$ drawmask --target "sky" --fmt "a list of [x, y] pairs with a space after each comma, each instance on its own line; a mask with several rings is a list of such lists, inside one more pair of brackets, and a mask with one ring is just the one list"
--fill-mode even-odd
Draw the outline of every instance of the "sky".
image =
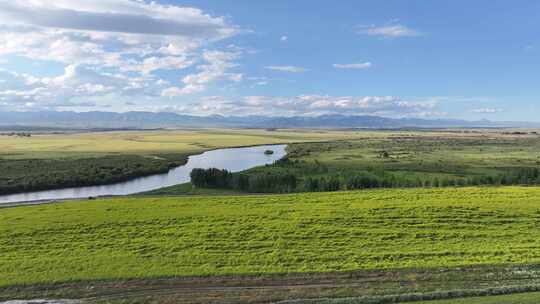
[[223, 115], [312, 116], [332, 114], [479, 120], [518, 121], [540, 121], [540, 1], [457, 0], [453, 1], [355, 1], [283, 0], [263, 1], [241, 0], [222, 1], [130, 0], [0, 0], [0, 111], [159, 111], [198, 115]]

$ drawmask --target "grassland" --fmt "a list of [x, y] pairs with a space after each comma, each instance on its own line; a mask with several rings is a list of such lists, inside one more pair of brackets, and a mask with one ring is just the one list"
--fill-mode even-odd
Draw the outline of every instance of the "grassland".
[[[223, 298], [234, 304], [239, 297], [246, 301], [315, 297], [352, 297], [455, 289], [528, 286], [540, 287], [540, 228], [540, 187], [491, 187], [404, 189], [387, 189], [329, 193], [301, 193], [285, 195], [248, 195], [225, 189], [203, 189], [184, 184], [151, 192], [144, 196], [0, 209], [0, 300], [20, 297], [69, 296], [108, 294], [118, 287], [136, 292], [165, 284], [166, 291], [186, 283], [192, 295], [198, 292], [189, 281], [214, 290], [199, 299], [204, 303]], [[178, 131], [119, 132], [35, 135], [29, 138], [0, 137], [0, 190], [3, 185], [62, 176], [71, 181], [95, 171], [106, 178], [88, 183], [107, 183], [109, 179], [135, 176], [180, 163], [187, 155], [214, 148], [274, 143], [289, 143], [289, 158], [295, 163], [255, 168], [246, 173], [292, 172], [302, 179], [309, 177], [347, 176], [362, 171], [393, 174], [414, 179], [464, 178], [503, 173], [516, 168], [538, 168], [540, 164], [540, 137], [536, 134], [505, 134], [497, 130], [486, 132], [454, 131], [423, 132], [210, 130], [198, 131]], [[252, 284], [296, 285], [284, 291], [267, 290], [267, 286], [235, 290], [245, 278]], [[169, 298], [171, 304], [186, 290], [181, 288]], [[515, 295], [516, 302], [528, 297]], [[299, 282], [309, 282], [303, 287], [297, 286]], [[187, 197], [171, 197], [177, 193]], [[52, 186], [62, 183], [54, 180]]]
[[540, 188], [480, 188], [421, 190], [391, 190], [275, 196], [202, 197], [174, 198], [128, 198], [4, 209], [0, 213], [0, 286], [65, 281], [174, 276], [347, 271], [361, 269], [380, 269], [474, 265], [529, 264], [540, 262], [540, 230], [538, 224], [540, 217]]
[[247, 194], [233, 190], [227, 189], [199, 188], [194, 186], [190, 183], [189, 183], [180, 184], [168, 187], [166, 187], [134, 195], [135, 196], [176, 196], [180, 195], [184, 196], [205, 195], [205, 196], [216, 195], [236, 195]]
[[522, 135], [516, 136], [490, 133], [470, 134], [450, 134], [427, 132], [412, 134], [391, 134], [387, 136], [314, 143], [295, 143], [288, 146], [288, 161], [278, 162], [272, 166], [259, 167], [245, 173], [253, 177], [269, 174], [284, 175], [292, 174], [298, 178], [294, 191], [330, 191], [377, 187], [433, 187], [491, 185], [540, 185], [540, 137], [536, 135]]
[[157, 131], [84, 133], [36, 134], [30, 137], [0, 136], [0, 194], [45, 189], [103, 184], [126, 180], [134, 177], [165, 172], [171, 167], [183, 164], [189, 155], [216, 148], [274, 143], [281, 143], [343, 139], [360, 137], [359, 132], [305, 131], [222, 130], [203, 130], [165, 131]]
[[[329, 171], [346, 171], [352, 168], [356, 169], [361, 168], [372, 170], [382, 170], [416, 176], [461, 177], [472, 175], [495, 174], [510, 168], [523, 167], [540, 167], [540, 135], [521, 136], [505, 135], [493, 133], [465, 134], [450, 134], [425, 132], [413, 134], [393, 134], [386, 137], [370, 138], [359, 140], [351, 140], [325, 143], [305, 144], [293, 144], [289, 150], [292, 158], [309, 162], [320, 162], [329, 167]], [[383, 151], [387, 153], [389, 157], [380, 157]]]
[[284, 130], [269, 131], [261, 130], [240, 130], [208, 129], [206, 130], [189, 130], [127, 131], [92, 133], [94, 132], [82, 133], [43, 134], [24, 137], [0, 136], [0, 155], [4, 159], [16, 159], [45, 158], [99, 156], [106, 154], [129, 154], [146, 155], [176, 153], [196, 153], [206, 150], [218, 148], [278, 143], [286, 143], [308, 141], [321, 141], [370, 137], [383, 135], [375, 132], [336, 131]]
[[540, 297], [540, 293], [526, 293], [524, 294], [508, 295], [489, 297], [477, 297], [458, 299], [446, 300], [430, 301], [416, 302], [412, 302], [412, 304], [535, 304], [539, 302]]
[[[533, 133], [516, 135], [500, 130], [469, 131], [465, 130], [443, 131], [376, 131], [280, 130], [273, 131], [257, 130], [210, 130], [135, 131], [88, 133], [38, 134], [28, 137], [0, 136], [0, 193], [6, 193], [74, 186], [105, 184], [145, 175], [165, 172], [169, 168], [183, 163], [188, 155], [215, 148], [277, 143], [294, 143], [289, 147], [290, 158], [298, 161], [295, 166], [263, 168], [263, 172], [274, 171], [289, 171], [298, 175], [301, 181], [308, 177], [341, 176], [342, 180], [361, 171], [379, 174], [390, 174], [401, 180], [406, 179], [413, 182], [437, 179], [459, 179], [504, 173], [514, 168], [537, 168], [540, 163], [540, 135]], [[299, 182], [297, 190], [302, 191], [303, 182]], [[381, 152], [386, 152], [389, 157], [381, 157]], [[320, 167], [314, 169], [314, 162]]]

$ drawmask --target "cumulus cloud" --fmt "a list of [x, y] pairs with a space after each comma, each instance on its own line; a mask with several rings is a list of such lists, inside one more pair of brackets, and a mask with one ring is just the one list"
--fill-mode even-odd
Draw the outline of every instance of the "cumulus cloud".
[[369, 62], [364, 62], [366, 63], [358, 63], [340, 64], [333, 64], [333, 67], [339, 69], [367, 69], [371, 67], [373, 63]]
[[148, 84], [146, 78], [128, 77], [122, 75], [101, 73], [86, 66], [76, 65], [70, 65], [65, 68], [64, 74], [54, 77], [47, 77], [39, 78], [26, 74], [17, 73], [0, 69], [0, 77], [5, 81], [0, 84], [0, 100], [4, 106], [14, 110], [39, 109], [52, 109], [76, 106], [89, 103], [81, 100], [96, 96], [103, 96], [111, 94], [117, 94], [129, 96], [138, 96], [142, 95], [153, 96], [158, 96], [161, 87], [157, 83], [158, 89]]
[[[242, 78], [241, 74], [227, 71], [234, 67], [231, 59], [218, 58], [220, 53], [204, 49], [214, 42], [236, 35], [241, 30], [222, 17], [210, 15], [197, 8], [160, 4], [154, 1], [126, 0], [58, 0], [52, 1], [34, 0], [29, 1], [0, 1], [0, 56], [16, 55], [33, 61], [37, 60], [65, 64], [66, 72], [53, 79], [40, 79], [29, 86], [23, 75], [7, 76], [4, 72], [3, 77], [18, 78], [18, 82], [11, 78], [9, 90], [3, 90], [0, 96], [4, 104], [22, 99], [29, 100], [29, 105], [43, 103], [51, 99], [64, 100], [79, 97], [112, 94], [123, 95], [146, 94], [143, 96], [160, 96], [166, 88], [175, 86], [161, 79], [154, 74], [161, 69], [182, 73], [189, 67], [200, 71], [183, 79], [181, 88], [184, 93], [202, 92], [213, 80], [225, 80], [238, 81]], [[170, 95], [176, 91], [171, 89], [163, 95]]]
[[284, 36], [286, 35], [282, 36], [281, 36], [280, 40], [281, 42], [285, 42], [288, 41], [288, 36]]
[[472, 113], [483, 114], [495, 114], [500, 112], [503, 110], [496, 108], [477, 108], [479, 109], [475, 109], [471, 110]]
[[307, 71], [307, 69], [301, 67], [291, 66], [267, 66], [264, 68], [271, 70], [283, 72], [298, 73], [302, 73]]
[[292, 97], [260, 96], [249, 96], [232, 99], [219, 96], [206, 97], [197, 102], [190, 105], [189, 109], [183, 109], [193, 114], [246, 115], [293, 116], [313, 116], [329, 114], [358, 115], [376, 115], [400, 117], [435, 116], [443, 115], [436, 111], [436, 103], [432, 101], [408, 101], [398, 97], [390, 96], [340, 96], [301, 95]]
[[359, 33], [368, 35], [373, 36], [379, 36], [389, 38], [406, 37], [419, 36], [421, 33], [404, 25], [396, 24], [392, 25], [380, 26], [373, 26], [375, 25], [364, 27], [360, 27]]
[[146, 58], [139, 63], [134, 62], [134, 65], [127, 65], [120, 68], [124, 71], [136, 71], [146, 75], [150, 74], [154, 71], [159, 70], [181, 70], [193, 65], [194, 61], [188, 59], [185, 55], [175, 57], [171, 56], [155, 57], [150, 57]]
[[228, 70], [235, 67], [236, 65], [233, 61], [240, 56], [241, 52], [209, 51], [205, 51], [202, 56], [206, 63], [197, 67], [200, 72], [188, 75], [182, 79], [183, 87], [169, 87], [162, 92], [162, 96], [169, 97], [173, 97], [200, 92], [204, 90], [208, 83], [218, 80], [227, 80], [235, 82], [240, 82], [244, 76], [240, 73], [229, 73]]

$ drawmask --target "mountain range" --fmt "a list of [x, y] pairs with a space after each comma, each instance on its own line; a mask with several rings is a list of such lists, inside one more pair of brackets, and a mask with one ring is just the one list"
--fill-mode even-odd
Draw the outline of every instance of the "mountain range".
[[121, 113], [105, 112], [35, 111], [37, 112], [0, 112], [0, 126], [4, 129], [8, 127], [20, 128], [31, 127], [92, 129], [137, 129], [170, 128], [232, 127], [239, 128], [388, 128], [450, 128], [454, 127], [473, 128], [519, 127], [526, 128], [533, 128], [540, 127], [540, 123], [526, 122], [505, 122], [484, 120], [476, 121], [449, 119], [392, 118], [376, 116], [370, 116], [324, 115], [312, 117], [299, 116], [287, 117], [251, 116], [222, 116], [218, 115], [204, 116], [185, 115], [167, 112], [143, 112], [137, 111]]

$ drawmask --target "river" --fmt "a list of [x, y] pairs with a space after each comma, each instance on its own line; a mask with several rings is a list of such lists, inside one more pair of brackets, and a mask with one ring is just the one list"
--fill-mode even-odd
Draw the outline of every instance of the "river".
[[[237, 172], [263, 165], [272, 163], [280, 159], [286, 155], [286, 145], [265, 145], [263, 146], [258, 146], [238, 148], [227, 148], [208, 151], [201, 154], [190, 156], [186, 164], [172, 169], [167, 173], [136, 178], [129, 181], [106, 185], [69, 188], [13, 194], [0, 196], [0, 205], [26, 202], [47, 201], [67, 199], [76, 199], [92, 197], [126, 195], [149, 191], [178, 184], [189, 182], [191, 170], [195, 168], [212, 168], [225, 169], [233, 172]], [[264, 153], [267, 150], [271, 150], [275, 153], [269, 155]]]

